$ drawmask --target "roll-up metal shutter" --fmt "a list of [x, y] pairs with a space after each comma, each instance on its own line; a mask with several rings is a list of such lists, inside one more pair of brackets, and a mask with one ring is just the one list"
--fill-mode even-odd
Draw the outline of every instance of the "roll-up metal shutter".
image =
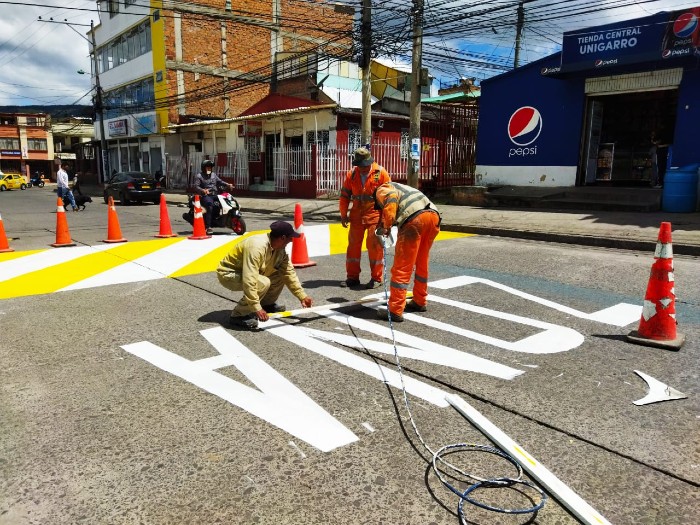
[[638, 73], [610, 76], [590, 78], [586, 79], [585, 86], [585, 93], [588, 95], [608, 95], [668, 89], [674, 89], [678, 87], [682, 78], [683, 68], [670, 69]]

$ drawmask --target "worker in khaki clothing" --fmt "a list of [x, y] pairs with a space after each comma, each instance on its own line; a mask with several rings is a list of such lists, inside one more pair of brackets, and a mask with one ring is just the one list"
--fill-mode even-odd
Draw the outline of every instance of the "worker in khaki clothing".
[[346, 280], [340, 283], [344, 287], [360, 286], [361, 260], [362, 245], [365, 238], [365, 233], [369, 230], [366, 242], [370, 266], [371, 278], [365, 287], [369, 289], [376, 288], [382, 284], [383, 265], [382, 248], [374, 233], [379, 221], [379, 212], [374, 209], [374, 203], [372, 197], [374, 190], [380, 185], [390, 181], [390, 177], [387, 171], [373, 160], [370, 151], [366, 148], [359, 148], [354, 151], [353, 169], [348, 172], [342, 187], [339, 202], [339, 208], [342, 226], [347, 227], [349, 221], [348, 246], [346, 256]]
[[[419, 190], [399, 183], [387, 183], [377, 188], [373, 196], [376, 208], [382, 210], [381, 225], [378, 235], [388, 236], [392, 226], [397, 225], [398, 229], [393, 267], [391, 271], [390, 292], [388, 308], [380, 308], [377, 317], [402, 323], [404, 308], [408, 311], [423, 312], [427, 310], [427, 288], [429, 272], [429, 253], [434, 240], [439, 233], [441, 218], [435, 205]], [[405, 304], [407, 291], [415, 267], [415, 273], [412, 302]]]
[[298, 298], [304, 308], [312, 307], [313, 301], [305, 292], [287, 255], [285, 248], [292, 239], [300, 236], [288, 222], [275, 220], [270, 226], [270, 233], [252, 236], [235, 245], [220, 263], [217, 269], [218, 280], [226, 288], [233, 291], [243, 291], [243, 296], [231, 313], [230, 324], [250, 330], [257, 330], [259, 321], [265, 322], [269, 319], [268, 313], [285, 311], [285, 307], [276, 303], [285, 285], [293, 295]]

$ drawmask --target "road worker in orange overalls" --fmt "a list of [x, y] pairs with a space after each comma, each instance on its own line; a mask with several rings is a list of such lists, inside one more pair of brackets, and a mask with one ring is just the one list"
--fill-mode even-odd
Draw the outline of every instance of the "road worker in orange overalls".
[[[388, 308], [379, 308], [378, 317], [385, 320], [391, 317], [392, 322], [403, 322], [403, 311], [423, 312], [427, 310], [427, 288], [429, 272], [429, 253], [434, 240], [440, 231], [441, 218], [435, 205], [420, 191], [412, 187], [391, 182], [378, 187], [373, 196], [376, 208], [382, 210], [379, 235], [388, 236], [392, 226], [397, 225], [398, 229], [393, 267], [391, 271], [390, 292]], [[415, 266], [415, 274], [412, 301], [405, 305], [407, 292]]]
[[348, 246], [346, 256], [346, 280], [341, 282], [341, 287], [355, 287], [360, 285], [360, 268], [362, 245], [367, 231], [367, 238], [366, 242], [370, 266], [371, 278], [365, 287], [369, 289], [378, 288], [382, 283], [383, 265], [383, 257], [382, 246], [374, 233], [378, 224], [380, 215], [378, 211], [374, 209], [373, 193], [377, 187], [390, 181], [390, 177], [387, 171], [373, 160], [370, 151], [362, 146], [354, 151], [353, 163], [354, 168], [348, 172], [342, 187], [339, 203], [339, 208], [342, 226], [347, 227], [349, 221]]

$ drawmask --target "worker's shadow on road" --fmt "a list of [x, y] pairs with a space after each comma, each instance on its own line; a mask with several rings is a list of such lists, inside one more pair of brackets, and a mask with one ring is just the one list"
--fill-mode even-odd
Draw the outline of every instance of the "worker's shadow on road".
[[306, 280], [302, 280], [300, 276], [300, 281], [302, 281], [303, 287], [306, 289], [314, 289], [326, 287], [340, 287], [341, 279], [333, 280], [328, 279]]

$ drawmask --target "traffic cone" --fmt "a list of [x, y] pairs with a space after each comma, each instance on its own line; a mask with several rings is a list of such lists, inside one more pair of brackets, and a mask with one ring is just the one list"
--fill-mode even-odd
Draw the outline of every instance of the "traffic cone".
[[10, 248], [8, 242], [5, 231], [1, 215], [0, 218], [0, 253], [11, 252], [15, 249]]
[[57, 201], [57, 209], [56, 232], [56, 242], [51, 244], [52, 246], [57, 247], [75, 246], [76, 244], [72, 241], [68, 225], [62, 198], [58, 196]]
[[160, 201], [160, 227], [159, 234], [154, 236], [160, 238], [166, 238], [178, 236], [172, 232], [167, 206], [165, 194], [161, 194]]
[[122, 237], [120, 226], [116, 209], [113, 198], [110, 195], [108, 203], [108, 238], [102, 241], [108, 243], [114, 243], [125, 242], [128, 240]]
[[298, 202], [295, 207], [295, 231], [300, 234], [300, 238], [293, 238], [291, 262], [295, 268], [301, 268], [314, 266], [318, 263], [309, 260], [307, 247], [303, 224], [303, 219], [301, 206]]
[[194, 215], [193, 234], [187, 238], [193, 240], [201, 240], [211, 238], [211, 235], [207, 235], [204, 221], [202, 208], [200, 202], [199, 196], [195, 194], [194, 199]]
[[679, 350], [685, 340], [685, 336], [676, 332], [677, 324], [675, 306], [675, 288], [673, 268], [673, 258], [671, 232], [671, 223], [662, 221], [654, 256], [655, 260], [652, 266], [644, 301], [643, 309], [638, 330], [631, 331], [627, 336], [627, 340], [641, 345], [658, 347], [673, 350]]

